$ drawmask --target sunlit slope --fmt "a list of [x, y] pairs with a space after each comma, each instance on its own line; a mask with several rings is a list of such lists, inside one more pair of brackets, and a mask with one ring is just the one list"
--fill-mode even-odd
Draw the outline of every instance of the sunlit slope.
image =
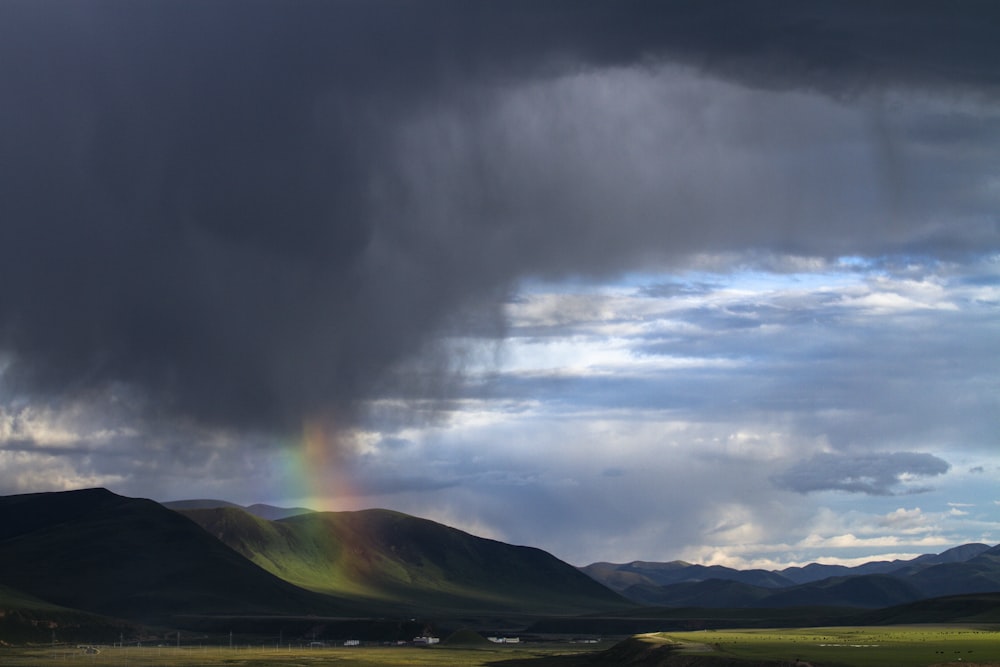
[[312, 513], [270, 522], [233, 508], [184, 511], [211, 534], [268, 571], [296, 585], [329, 594], [425, 609], [500, 610], [559, 613], [614, 609], [629, 605], [624, 599], [572, 567], [540, 549], [511, 545], [474, 536], [438, 523], [387, 510]]
[[341, 608], [333, 600], [298, 588], [254, 565], [182, 516], [148, 500], [121, 497], [101, 488], [60, 493], [45, 493], [0, 497], [0, 583], [40, 599], [67, 607], [126, 618], [165, 619], [177, 614], [232, 613], [251, 614], [300, 613], [333, 613]]

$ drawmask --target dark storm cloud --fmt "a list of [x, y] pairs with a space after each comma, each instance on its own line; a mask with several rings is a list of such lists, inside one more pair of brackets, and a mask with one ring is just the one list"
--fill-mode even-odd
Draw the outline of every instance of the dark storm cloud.
[[[818, 454], [810, 459], [801, 461], [782, 473], [774, 476], [772, 480], [778, 487], [802, 493], [835, 490], [878, 496], [894, 495], [907, 477], [927, 477], [941, 475], [950, 470], [950, 465], [945, 461], [931, 454], [907, 452], [877, 453], [852, 456], [839, 454]], [[918, 492], [925, 489], [903, 489], [909, 492]]]
[[[442, 193], [468, 192], [468, 200], [441, 208], [399, 169], [421, 163], [396, 144], [408, 119], [458, 106], [458, 118], [479, 117], [501, 89], [570, 72], [671, 61], [764, 89], [821, 91], [841, 98], [892, 85], [948, 89], [994, 96], [1000, 83], [995, 3], [899, 3], [403, 2], [353, 2], [6, 2], [0, 5], [0, 82], [6, 102], [0, 109], [0, 347], [6, 395], [57, 400], [117, 389], [144, 397], [144, 412], [210, 424], [275, 430], [298, 426], [306, 415], [350, 418], [353, 403], [384, 391], [387, 371], [423, 351], [436, 332], [465, 325], [501, 332], [500, 307], [518, 277], [550, 268], [571, 272], [620, 269], [635, 255], [671, 242], [672, 230], [631, 225], [625, 235], [574, 222], [574, 208], [538, 200], [511, 201], [525, 191], [492, 185], [504, 163], [490, 163], [491, 148], [458, 130], [459, 156], [480, 155], [430, 174], [449, 183]], [[721, 245], [770, 244], [777, 233], [746, 228]], [[716, 233], [690, 236], [680, 251], [696, 251], [720, 238]], [[433, 366], [414, 382], [433, 393], [440, 375]], [[968, 140], [924, 129], [921, 136], [938, 145]], [[967, 233], [945, 237], [960, 250], [969, 244]], [[998, 241], [988, 225], [976, 248]]]

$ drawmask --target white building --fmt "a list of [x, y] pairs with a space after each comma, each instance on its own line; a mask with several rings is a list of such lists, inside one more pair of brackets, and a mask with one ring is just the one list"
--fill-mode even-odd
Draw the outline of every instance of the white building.
[[440, 638], [436, 637], [428, 636], [421, 636], [413, 638], [413, 642], [416, 644], [421, 644], [430, 645], [435, 644], [440, 642]]

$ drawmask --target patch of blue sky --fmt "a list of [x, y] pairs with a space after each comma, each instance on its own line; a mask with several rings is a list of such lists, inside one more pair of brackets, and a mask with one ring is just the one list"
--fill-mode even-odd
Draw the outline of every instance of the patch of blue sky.
[[876, 260], [852, 257], [834, 263], [822, 263], [812, 271], [781, 271], [752, 268], [729, 271], [688, 270], [673, 272], [633, 272], [625, 274], [612, 282], [601, 285], [576, 283], [571, 285], [536, 282], [527, 286], [527, 292], [572, 293], [594, 293], [596, 287], [607, 293], [649, 292], [651, 287], [668, 285], [677, 287], [679, 293], [691, 294], [708, 291], [773, 292], [789, 290], [808, 291], [843, 288], [862, 284], [869, 275], [882, 272]]
[[[650, 270], [625, 272], [619, 275], [600, 278], [568, 278], [561, 280], [533, 278], [523, 280], [517, 288], [521, 297], [541, 294], [558, 295], [598, 295], [613, 296], [634, 295], [664, 297], [688, 297], [720, 291], [754, 293], [762, 293], [840, 290], [864, 284], [872, 278], [909, 275], [946, 274], [950, 273], [938, 260], [926, 256], [896, 254], [881, 256], [845, 255], [832, 260], [791, 256], [741, 260], [737, 258], [707, 262], [717, 268], [706, 269]], [[1000, 257], [985, 256], [973, 266], [975, 275], [964, 275], [961, 281], [967, 284], [994, 285], [1000, 280]]]

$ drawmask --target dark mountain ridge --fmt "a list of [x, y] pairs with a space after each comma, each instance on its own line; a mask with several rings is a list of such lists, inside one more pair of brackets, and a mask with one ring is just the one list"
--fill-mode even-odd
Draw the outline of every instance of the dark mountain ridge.
[[767, 571], [698, 566], [675, 561], [670, 563], [648, 563], [639, 561], [621, 565], [598, 563], [580, 569], [640, 604], [675, 607], [694, 606], [721, 608], [779, 608], [812, 605], [880, 608], [943, 596], [994, 592], [1000, 590], [1000, 548], [981, 544], [967, 544], [936, 554], [926, 554], [910, 560], [875, 561], [852, 567], [815, 564], [772, 572], [773, 578], [766, 577]]
[[102, 488], [77, 491], [31, 494], [0, 497], [0, 583], [60, 606], [116, 617], [160, 621], [182, 614], [219, 614], [342, 613], [349, 608], [345, 602], [299, 588], [263, 570], [211, 536], [192, 521], [150, 500], [121, 497]]
[[623, 591], [634, 585], [661, 586], [679, 583], [703, 581], [711, 579], [720, 579], [768, 588], [774, 588], [792, 585], [796, 582], [780, 573], [761, 569], [739, 570], [718, 565], [708, 566], [687, 563], [683, 561], [673, 561], [665, 563], [659, 563], [644, 561], [635, 561], [625, 564], [617, 564], [601, 562], [582, 567], [580, 570], [614, 590]]

